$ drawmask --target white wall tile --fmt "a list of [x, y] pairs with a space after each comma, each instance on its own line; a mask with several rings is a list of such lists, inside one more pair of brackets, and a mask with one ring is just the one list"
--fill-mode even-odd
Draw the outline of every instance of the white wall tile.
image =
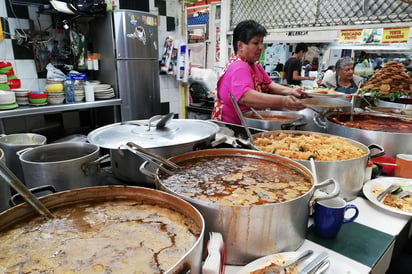
[[38, 79], [20, 79], [21, 81], [21, 88], [30, 89], [28, 90], [37, 91], [42, 91], [45, 89], [40, 89]]
[[[9, 24], [10, 33], [14, 39], [16, 29], [23, 30], [29, 30], [29, 21], [30, 20], [26, 19], [8, 18], [7, 20]], [[20, 34], [23, 36], [27, 35], [28, 34], [20, 30]]]
[[35, 63], [33, 59], [28, 59], [24, 60], [15, 60], [16, 65], [14, 69], [16, 76], [21, 79], [37, 79], [37, 73]]
[[0, 61], [6, 61], [11, 62], [9, 61], [14, 60], [14, 56], [11, 39], [5, 39], [1, 41], [0, 42]]
[[3, 17], [7, 17], [6, 2], [7, 1], [1, 0], [0, 3], [0, 16]]

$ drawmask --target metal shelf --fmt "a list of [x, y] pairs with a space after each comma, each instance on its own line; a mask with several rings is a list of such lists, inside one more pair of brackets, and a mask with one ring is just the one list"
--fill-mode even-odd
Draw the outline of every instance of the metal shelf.
[[7, 110], [0, 110], [0, 119], [31, 115], [38, 114], [42, 114], [59, 112], [66, 111], [84, 109], [112, 106], [121, 105], [121, 99], [109, 99], [107, 100], [100, 100], [92, 102], [82, 102], [71, 104], [48, 105], [40, 106], [19, 106], [18, 108]]

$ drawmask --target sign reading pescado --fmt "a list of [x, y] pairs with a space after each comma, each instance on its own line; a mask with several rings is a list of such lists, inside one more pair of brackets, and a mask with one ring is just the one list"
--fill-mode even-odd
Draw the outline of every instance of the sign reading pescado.
[[[340, 31], [339, 40], [340, 43], [360, 43], [358, 44], [367, 43], [372, 43], [370, 42], [379, 43], [404, 43], [408, 42], [409, 34], [409, 27], [401, 27], [397, 28], [389, 28], [379, 29], [364, 29], [342, 30]], [[382, 34], [374, 41], [369, 41], [369, 39], [365, 39], [365, 37], [371, 37], [371, 34], [378, 34], [376, 33]]]

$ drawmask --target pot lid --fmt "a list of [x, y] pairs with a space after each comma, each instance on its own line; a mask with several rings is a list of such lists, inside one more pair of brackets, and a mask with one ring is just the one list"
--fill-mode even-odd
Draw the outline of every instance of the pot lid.
[[129, 142], [133, 142], [145, 148], [156, 148], [182, 144], [205, 140], [212, 137], [213, 138], [220, 128], [219, 126], [209, 121], [189, 119], [172, 119], [164, 128], [157, 128], [153, 125], [149, 131], [148, 120], [135, 120], [113, 124], [98, 128], [89, 133], [87, 137], [89, 142], [104, 148], [113, 149], [117, 149], [122, 145], [124, 145]]

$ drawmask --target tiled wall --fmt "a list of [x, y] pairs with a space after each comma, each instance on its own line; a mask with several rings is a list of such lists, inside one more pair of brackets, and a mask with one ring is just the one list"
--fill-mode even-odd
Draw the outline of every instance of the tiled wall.
[[[12, 62], [13, 68], [17, 78], [21, 79], [22, 88], [27, 88], [33, 90], [44, 90], [45, 84], [45, 76], [37, 73], [32, 50], [22, 46], [18, 45], [18, 41], [14, 35], [16, 29], [28, 29], [30, 23], [34, 24], [36, 30], [49, 28], [52, 24], [50, 15], [37, 14], [37, 7], [33, 7], [15, 6], [17, 11], [15, 16], [8, 6], [9, 0], [0, 0], [0, 16], [2, 20], [3, 29], [9, 33], [5, 35], [5, 39], [0, 41], [0, 61]], [[180, 5], [179, 0], [145, 0], [149, 2], [149, 12], [159, 15], [159, 60], [162, 51], [164, 41], [167, 36], [172, 36], [176, 39], [179, 35], [177, 31], [178, 29], [178, 21], [180, 10]], [[181, 115], [182, 108], [181, 97], [181, 92], [174, 75], [160, 75], [161, 103], [166, 105], [169, 110]]]

